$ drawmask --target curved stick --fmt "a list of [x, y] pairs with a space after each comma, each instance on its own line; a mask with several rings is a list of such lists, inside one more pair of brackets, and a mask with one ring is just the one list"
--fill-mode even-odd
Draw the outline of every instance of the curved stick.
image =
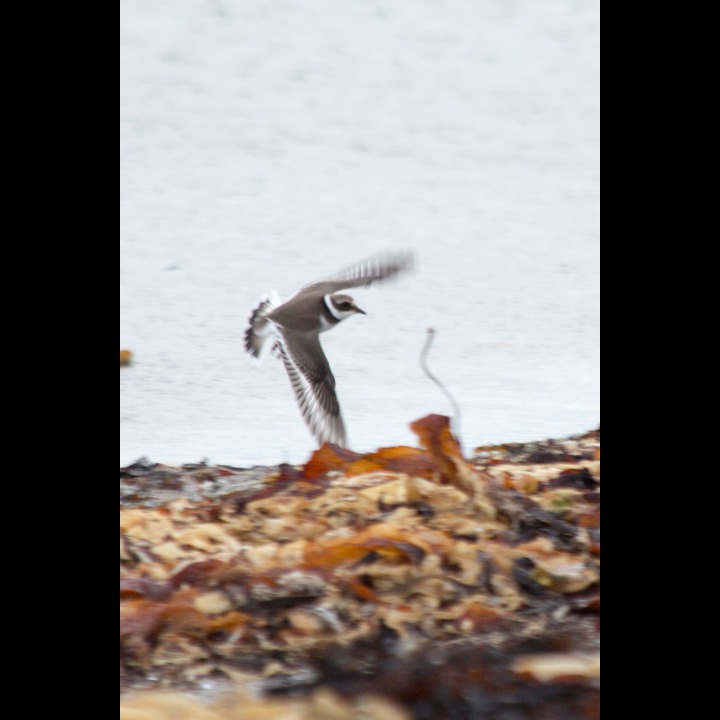
[[454, 411], [453, 424], [455, 428], [455, 434], [462, 451], [462, 443], [460, 435], [460, 409], [453, 397], [439, 380], [432, 374], [427, 366], [426, 357], [435, 334], [434, 328], [428, 328], [427, 333], [427, 338], [420, 355], [420, 364], [422, 369], [425, 373], [435, 384], [439, 386], [442, 391], [448, 399], [452, 406]]

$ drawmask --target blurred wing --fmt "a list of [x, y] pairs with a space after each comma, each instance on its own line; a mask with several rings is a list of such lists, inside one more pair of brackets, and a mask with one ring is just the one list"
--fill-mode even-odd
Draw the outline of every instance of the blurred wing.
[[277, 346], [297, 400], [304, 420], [318, 443], [328, 442], [346, 447], [346, 433], [335, 391], [335, 380], [320, 344], [317, 336], [307, 335], [298, 336], [283, 330]]
[[396, 254], [379, 255], [361, 262], [323, 280], [313, 283], [306, 287], [312, 287], [325, 293], [333, 293], [346, 289], [371, 285], [372, 283], [386, 279], [398, 273], [412, 269], [414, 262], [414, 256], [410, 253], [394, 253]]

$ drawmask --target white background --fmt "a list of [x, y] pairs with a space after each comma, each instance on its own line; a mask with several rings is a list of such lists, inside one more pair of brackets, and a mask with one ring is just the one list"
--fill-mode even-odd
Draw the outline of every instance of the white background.
[[300, 417], [282, 363], [272, 358], [254, 367], [242, 351], [247, 314], [273, 288], [286, 298], [302, 286], [377, 252], [408, 248], [418, 255], [416, 272], [352, 294], [369, 315], [354, 317], [323, 336], [353, 450], [366, 451], [393, 444], [417, 444], [407, 424], [427, 414], [453, 412], [442, 392], [422, 374], [418, 360], [429, 326], [437, 331], [428, 363], [462, 407], [460, 430], [466, 452], [483, 443], [537, 440], [583, 432], [599, 425], [599, 6], [594, 0], [167, 0], [122, 0], [121, 7], [121, 297], [120, 346], [134, 352], [134, 365], [121, 369], [121, 466], [144, 456], [157, 463], [211, 462], [239, 465], [305, 461], [315, 445]]

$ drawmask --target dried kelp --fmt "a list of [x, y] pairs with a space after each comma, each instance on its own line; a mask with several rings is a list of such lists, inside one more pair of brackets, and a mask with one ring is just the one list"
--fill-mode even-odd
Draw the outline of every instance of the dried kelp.
[[[268, 695], [302, 690], [308, 703], [323, 687], [352, 703], [352, 698], [380, 695], [402, 717], [493, 717], [493, 705], [517, 708], [514, 717], [548, 717], [536, 713], [537, 702], [555, 709], [552, 717], [597, 718], [599, 577], [599, 433], [576, 437], [560, 463], [513, 463], [496, 450], [465, 461], [445, 417], [434, 415], [412, 423], [421, 447], [391, 447], [363, 455], [325, 444], [303, 466], [248, 470], [200, 465], [172, 468], [144, 463], [121, 470], [121, 689], [156, 687], [196, 689], [209, 683]], [[165, 493], [162, 504], [152, 497], [155, 491]], [[355, 717], [349, 704], [341, 717]]]

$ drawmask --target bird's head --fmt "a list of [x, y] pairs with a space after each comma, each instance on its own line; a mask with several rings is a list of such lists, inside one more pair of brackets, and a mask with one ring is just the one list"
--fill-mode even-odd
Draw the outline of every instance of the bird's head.
[[356, 305], [354, 300], [351, 296], [344, 294], [332, 294], [325, 297], [327, 307], [333, 316], [339, 321], [356, 314], [367, 314]]

